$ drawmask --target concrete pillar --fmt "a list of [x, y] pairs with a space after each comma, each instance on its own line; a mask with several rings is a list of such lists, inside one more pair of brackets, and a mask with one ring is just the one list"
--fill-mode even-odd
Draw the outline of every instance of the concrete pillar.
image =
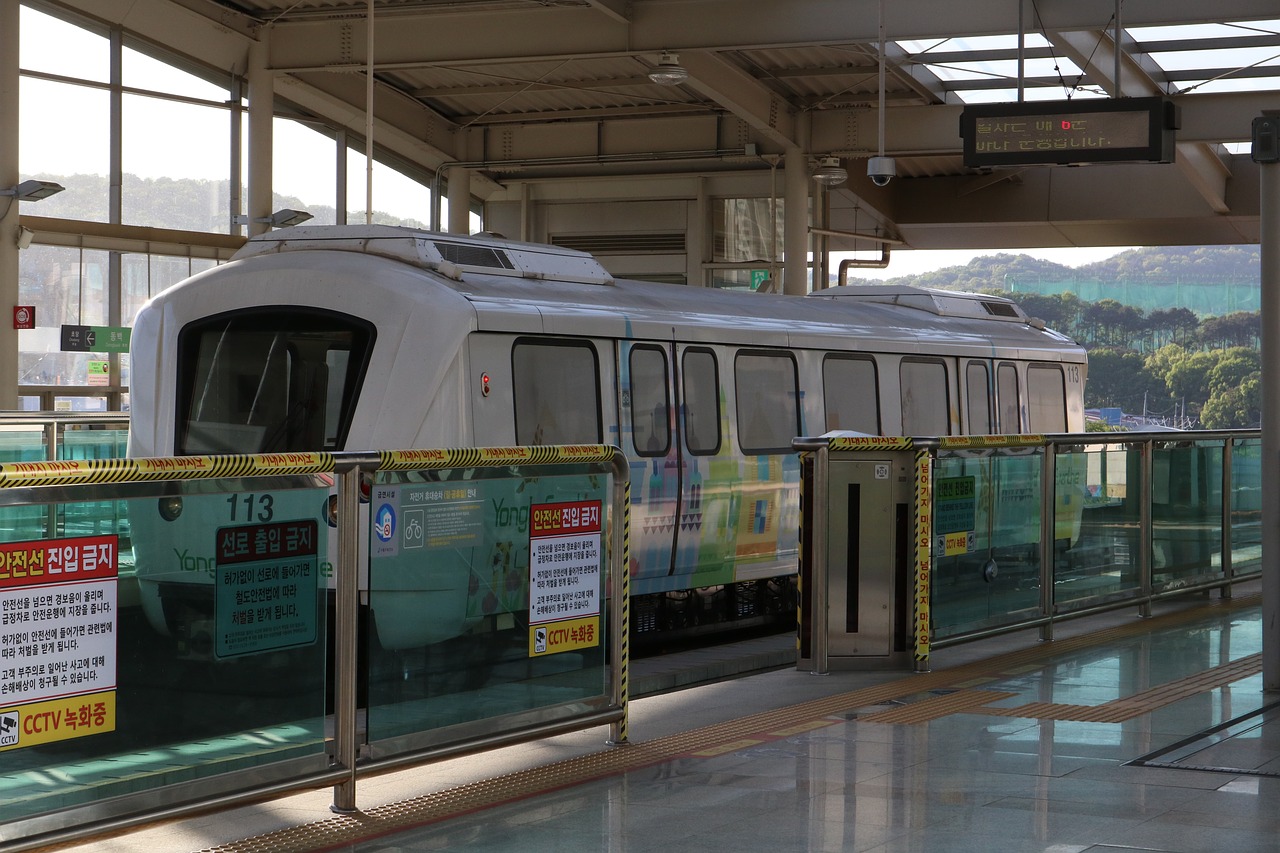
[[1263, 685], [1266, 691], [1280, 691], [1280, 483], [1275, 476], [1280, 469], [1280, 437], [1276, 434], [1280, 423], [1280, 303], [1280, 163], [1262, 161], [1260, 165], [1261, 329], [1261, 361], [1263, 365], [1262, 457], [1263, 509], [1262, 551]]
[[790, 295], [805, 295], [809, 291], [807, 266], [808, 244], [808, 208], [809, 178], [807, 157], [801, 147], [788, 147], [785, 153], [784, 164], [784, 242], [783, 293]]
[[470, 233], [470, 181], [471, 175], [470, 170], [456, 166], [449, 169], [448, 174], [447, 196], [449, 205], [447, 229], [449, 233], [466, 235]]
[[[8, 318], [19, 299], [18, 261], [20, 252], [16, 245], [20, 203], [10, 197], [0, 197], [0, 318], [0, 409], [9, 410], [18, 408], [17, 394], [19, 361], [18, 332]], [[19, 0], [0, 0], [0, 118], [0, 188], [9, 188], [19, 183]]]
[[251, 220], [268, 217], [273, 212], [272, 175], [274, 75], [269, 68], [269, 28], [260, 34], [260, 40], [250, 45], [248, 74], [248, 200], [247, 209], [249, 218], [248, 231], [249, 236], [265, 233], [270, 228], [268, 224]]

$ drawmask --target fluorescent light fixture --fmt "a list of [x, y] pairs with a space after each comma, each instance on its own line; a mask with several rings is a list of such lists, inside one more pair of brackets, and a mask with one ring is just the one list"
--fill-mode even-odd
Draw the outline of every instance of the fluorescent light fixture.
[[666, 51], [662, 51], [658, 65], [648, 72], [648, 76], [651, 81], [660, 85], [671, 86], [679, 85], [687, 80], [689, 76], [688, 71], [680, 65], [677, 54]]
[[821, 185], [829, 187], [844, 183], [848, 177], [847, 170], [841, 166], [839, 157], [824, 157], [819, 162], [818, 167], [812, 175], [813, 179]]
[[0, 196], [14, 197], [18, 201], [38, 201], [63, 191], [65, 187], [54, 182], [37, 180], [26, 180], [13, 187], [0, 190]]

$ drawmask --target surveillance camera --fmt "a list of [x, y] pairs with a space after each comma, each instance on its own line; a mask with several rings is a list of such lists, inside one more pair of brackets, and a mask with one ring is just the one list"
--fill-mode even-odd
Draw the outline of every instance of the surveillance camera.
[[896, 164], [894, 158], [881, 156], [868, 158], [867, 175], [876, 186], [884, 188], [896, 174]]

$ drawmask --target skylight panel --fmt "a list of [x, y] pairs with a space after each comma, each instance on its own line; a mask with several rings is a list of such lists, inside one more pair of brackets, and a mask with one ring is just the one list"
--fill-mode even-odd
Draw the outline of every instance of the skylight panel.
[[1142, 27], [1127, 27], [1126, 32], [1138, 42], [1176, 40], [1198, 40], [1210, 38], [1237, 38], [1255, 35], [1280, 34], [1280, 19], [1265, 21], [1220, 23]]
[[[970, 51], [1012, 50], [1018, 48], [1018, 38], [1016, 34], [973, 37], [953, 37], [919, 40], [897, 41], [898, 45], [909, 54], [918, 55], [934, 52], [944, 52], [948, 53]], [[1050, 43], [1040, 33], [1027, 33], [1024, 42], [1026, 48], [1048, 47]]]

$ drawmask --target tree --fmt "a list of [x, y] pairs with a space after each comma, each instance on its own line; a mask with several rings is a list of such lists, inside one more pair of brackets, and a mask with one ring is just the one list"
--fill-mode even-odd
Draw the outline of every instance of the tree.
[[1162, 409], [1168, 406], [1167, 390], [1162, 379], [1152, 374], [1140, 354], [1120, 347], [1090, 349], [1088, 379], [1086, 387], [1086, 405], [1091, 408], [1118, 407], [1130, 413], [1142, 412], [1150, 403]]

